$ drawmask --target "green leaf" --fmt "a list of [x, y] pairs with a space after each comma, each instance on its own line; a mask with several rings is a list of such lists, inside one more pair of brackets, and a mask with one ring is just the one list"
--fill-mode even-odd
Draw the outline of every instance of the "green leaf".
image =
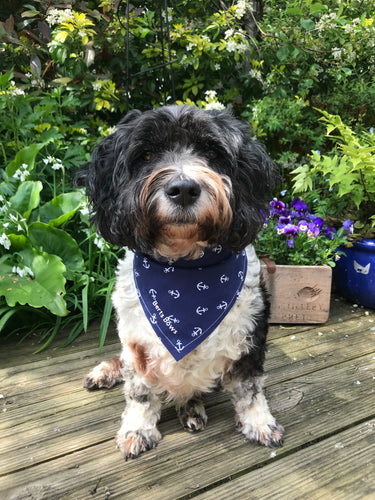
[[64, 316], [68, 314], [63, 296], [65, 292], [65, 281], [64, 273], [66, 269], [60, 258], [32, 248], [28, 248], [21, 251], [18, 255], [22, 258], [24, 266], [29, 267], [35, 276], [27, 276], [22, 277], [12, 271], [12, 265], [5, 263], [0, 263], [0, 296], [4, 296], [9, 306], [13, 307], [18, 303], [22, 305], [28, 304], [32, 307], [38, 308], [45, 307], [54, 314], [58, 316]]
[[30, 240], [34, 246], [49, 254], [53, 254], [59, 256], [62, 260], [67, 269], [74, 271], [82, 271], [84, 264], [83, 257], [78, 245], [72, 236], [71, 236], [65, 231], [41, 222], [34, 222], [29, 227], [29, 236]]
[[20, 168], [22, 164], [28, 164], [28, 170], [31, 171], [34, 166], [36, 156], [43, 146], [43, 144], [32, 144], [22, 149], [17, 153], [15, 157], [8, 165], [6, 169], [6, 172], [9, 177], [12, 177], [16, 171], [16, 170]]
[[289, 54], [289, 50], [287, 46], [283, 46], [279, 48], [276, 54], [277, 58], [282, 62], [286, 60], [288, 58]]
[[313, 20], [309, 19], [301, 19], [301, 25], [305, 30], [310, 31], [315, 29], [315, 24]]
[[99, 342], [99, 351], [100, 353], [104, 344], [109, 324], [111, 318], [113, 305], [112, 304], [112, 292], [115, 284], [115, 280], [113, 279], [108, 286], [104, 310], [100, 327]]
[[40, 193], [43, 188], [42, 182], [38, 181], [25, 181], [20, 184], [15, 195], [10, 198], [11, 207], [18, 212], [24, 217], [28, 219], [32, 210], [36, 208], [39, 204], [40, 200]]
[[39, 213], [41, 221], [52, 226], [59, 227], [73, 216], [80, 206], [82, 198], [82, 194], [78, 191], [69, 193], [62, 194], [54, 198], [49, 202], [40, 207]]

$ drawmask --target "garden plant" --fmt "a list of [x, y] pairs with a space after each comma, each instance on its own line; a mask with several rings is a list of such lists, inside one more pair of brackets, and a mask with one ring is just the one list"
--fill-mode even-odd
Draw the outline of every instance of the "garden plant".
[[[100, 345], [103, 345], [111, 313], [111, 294], [117, 257], [124, 249], [111, 248], [90, 225], [89, 210], [84, 193], [74, 187], [74, 173], [88, 158], [97, 141], [109, 134], [127, 110], [136, 107], [142, 110], [176, 101], [209, 109], [231, 108], [236, 115], [251, 123], [255, 137], [265, 144], [271, 155], [281, 168], [288, 193], [294, 188], [303, 203], [307, 203], [317, 217], [324, 217], [330, 227], [340, 228], [345, 219], [353, 219], [355, 231], [373, 230], [373, 170], [375, 102], [375, 8], [373, 3], [354, 0], [236, 1], [173, 1], [166, 4], [156, 0], [132, 2], [129, 8], [129, 32], [127, 28], [127, 3], [121, 0], [85, 0], [81, 1], [31, 0], [27, 2], [3, 1], [0, 9], [0, 335], [18, 332], [27, 336], [35, 330], [42, 331], [41, 348], [50, 343], [61, 328], [66, 327], [65, 343], [71, 342], [95, 317], [101, 320]], [[349, 211], [342, 219], [340, 207], [350, 199]]]

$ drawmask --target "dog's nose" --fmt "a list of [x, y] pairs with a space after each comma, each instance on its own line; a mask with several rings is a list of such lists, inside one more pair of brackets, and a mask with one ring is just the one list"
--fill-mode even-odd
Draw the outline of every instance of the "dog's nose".
[[165, 188], [165, 193], [168, 198], [176, 204], [185, 207], [192, 204], [200, 197], [201, 189], [198, 183], [192, 179], [178, 179], [168, 184]]

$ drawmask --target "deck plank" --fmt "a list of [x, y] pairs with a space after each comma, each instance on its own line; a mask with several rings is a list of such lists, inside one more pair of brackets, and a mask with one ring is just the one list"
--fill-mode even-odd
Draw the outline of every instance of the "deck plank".
[[275, 498], [275, 485], [279, 497], [291, 500], [299, 500], [305, 498], [312, 500], [319, 500], [323, 498], [339, 500], [357, 500], [373, 499], [375, 491], [374, 487], [375, 463], [374, 459], [375, 437], [375, 419], [362, 423], [314, 445], [282, 460], [275, 460], [261, 469], [245, 474], [238, 478], [229, 481], [220, 486], [200, 495], [200, 500], [215, 500], [223, 498], [239, 498], [243, 499], [254, 498], [265, 500]]
[[[272, 450], [250, 444], [234, 430], [232, 405], [224, 393], [215, 393], [207, 396], [208, 428], [203, 432], [192, 436], [181, 429], [172, 406], [163, 409], [160, 428], [164, 438], [156, 449], [135, 460], [124, 462], [113, 442], [124, 404], [121, 386], [109, 391], [88, 392], [82, 389], [82, 377], [96, 363], [118, 352], [118, 342], [112, 333], [100, 356], [97, 349], [97, 330], [93, 329], [82, 339], [67, 349], [49, 349], [40, 355], [32, 356], [29, 345], [19, 346], [13, 361], [0, 352], [0, 414], [0, 498], [17, 500], [43, 498], [51, 499], [120, 498], [171, 499], [195, 496], [225, 498], [232, 496], [236, 498], [267, 498], [276, 494], [280, 483], [280, 498], [309, 498], [329, 497], [329, 492], [339, 495], [361, 492], [363, 498], [375, 489], [374, 474], [361, 476], [359, 470], [370, 471], [372, 466], [367, 459], [372, 444], [375, 401], [373, 372], [375, 356], [374, 341], [375, 311], [366, 311], [338, 301], [327, 324], [286, 327], [272, 326], [269, 338], [267, 393], [271, 408], [286, 429], [286, 444], [272, 456]], [[317, 480], [320, 454], [323, 466], [333, 471], [331, 477], [324, 471], [321, 482]], [[304, 481], [300, 478], [302, 463], [312, 472]], [[272, 475], [280, 476], [274, 467], [280, 467], [284, 483], [273, 482]], [[331, 443], [342, 443], [344, 447], [332, 448]], [[247, 487], [255, 483], [257, 487], [248, 492]], [[337, 458], [341, 457], [343, 464], [341, 471]], [[296, 494], [290, 497], [288, 487]]]

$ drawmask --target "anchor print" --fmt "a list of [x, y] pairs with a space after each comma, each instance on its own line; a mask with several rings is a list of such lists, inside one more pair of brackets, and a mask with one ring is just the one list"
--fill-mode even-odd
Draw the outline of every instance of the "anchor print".
[[197, 285], [197, 289], [200, 291], [209, 289], [209, 286], [208, 285], [203, 283], [204, 282], [199, 282]]
[[151, 315], [153, 316], [150, 316], [150, 322], [153, 324], [157, 324], [156, 314], [155, 313]]
[[243, 271], [239, 271], [238, 274], [238, 276], [241, 280], [242, 282], [244, 279], [244, 275]]
[[165, 317], [164, 322], [168, 322], [169, 321], [175, 323], [180, 323], [180, 320], [176, 318], [172, 315]]
[[202, 329], [199, 327], [195, 327], [191, 335], [193, 337], [200, 336], [202, 333]]
[[222, 245], [217, 245], [216, 247], [212, 248], [212, 251], [218, 254], [221, 253], [222, 249]]
[[207, 306], [206, 308], [204, 307], [198, 306], [196, 310], [196, 313], [201, 316], [208, 311], [208, 310]]
[[170, 294], [174, 299], [178, 299], [180, 296], [180, 292], [177, 290], [168, 290], [168, 294]]
[[175, 347], [178, 352], [181, 352], [184, 348], [185, 347], [180, 340], [178, 340], [176, 341], [176, 345]]
[[223, 274], [220, 278], [220, 282], [223, 283], [227, 282], [229, 281], [229, 277], [224, 274], [224, 276]]
[[150, 264], [147, 258], [143, 258], [143, 266], [145, 269], [149, 269], [150, 268]]
[[221, 302], [217, 307], [218, 310], [226, 310], [228, 306], [227, 302], [223, 301], [221, 301]]
[[164, 269], [164, 273], [167, 273], [165, 274], [170, 273], [175, 271], [173, 270], [175, 270], [173, 266], [169, 266], [171, 267], [165, 267]]
[[150, 296], [151, 294], [152, 299], [155, 300], [156, 300], [157, 292], [155, 289], [150, 289], [148, 293], [149, 293]]

